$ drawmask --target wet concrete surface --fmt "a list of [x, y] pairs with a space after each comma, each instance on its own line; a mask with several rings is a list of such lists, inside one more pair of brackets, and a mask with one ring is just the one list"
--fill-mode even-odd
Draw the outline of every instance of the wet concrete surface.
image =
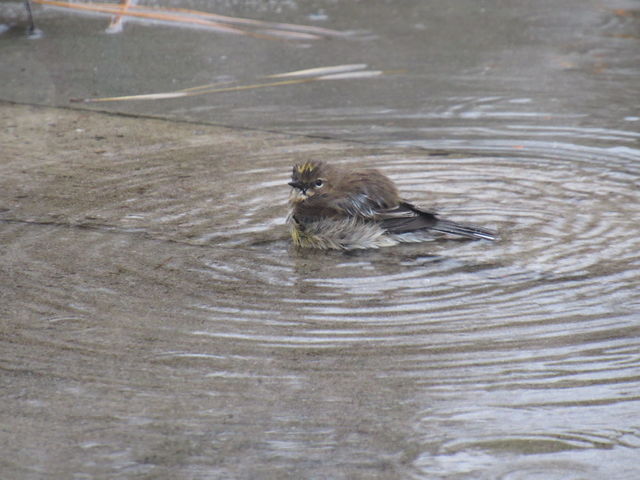
[[[287, 136], [121, 115], [102, 114], [76, 110], [4, 104], [2, 109], [4, 157], [2, 182], [5, 193], [3, 211], [11, 220], [96, 228], [115, 228], [146, 231], [159, 227], [158, 234], [171, 235], [158, 226], [144, 223], [145, 204], [186, 195], [202, 196], [203, 204], [192, 208], [208, 208], [212, 212], [219, 208], [236, 208], [241, 212], [242, 204], [224, 205], [226, 186], [234, 186], [234, 164], [260, 154], [266, 144], [273, 148], [287, 149], [305, 141]], [[262, 207], [271, 216], [283, 215], [285, 205], [276, 203]], [[198, 232], [177, 224], [185, 238], [197, 236]], [[160, 183], [151, 190], [144, 180], [153, 177]], [[214, 215], [210, 215], [209, 231], [219, 229]], [[128, 178], [131, 185], [122, 185], [123, 178]], [[117, 188], [112, 182], [114, 178], [119, 179]], [[208, 178], [201, 177], [205, 171]]]
[[[369, 2], [275, 2], [217, 2], [218, 13], [318, 25], [354, 34], [317, 41], [273, 41], [154, 23], [127, 22], [120, 34], [104, 34], [108, 19], [35, 6], [43, 38], [25, 39], [22, 3], [4, 2], [0, 14], [8, 26], [0, 35], [0, 316], [0, 471], [8, 478], [275, 478], [635, 479], [640, 441], [639, 409], [640, 215], [640, 119], [633, 99], [638, 89], [638, 17], [635, 2], [517, 2], [508, 8], [498, 2]], [[284, 222], [291, 164], [309, 158], [381, 168], [409, 199], [452, 218], [500, 230], [498, 243], [443, 241], [349, 254], [291, 249]], [[309, 67], [362, 62], [373, 68], [404, 70], [377, 78], [313, 83], [152, 102], [69, 104], [69, 98], [163, 92], [221, 81], [242, 85], [263, 81], [265, 75]], [[184, 1], [171, 4], [205, 10], [210, 2]]]

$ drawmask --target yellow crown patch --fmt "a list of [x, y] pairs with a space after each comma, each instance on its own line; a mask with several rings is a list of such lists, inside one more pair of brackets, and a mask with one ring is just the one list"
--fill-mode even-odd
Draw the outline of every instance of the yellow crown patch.
[[296, 169], [299, 174], [302, 174], [309, 173], [317, 167], [317, 165], [313, 162], [309, 161], [298, 165], [296, 165]]

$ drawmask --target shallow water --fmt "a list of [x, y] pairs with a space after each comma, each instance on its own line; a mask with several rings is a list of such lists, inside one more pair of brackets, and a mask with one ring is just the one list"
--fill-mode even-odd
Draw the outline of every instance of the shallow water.
[[[122, 35], [101, 34], [105, 20], [40, 10], [45, 36], [26, 60], [20, 55], [29, 44], [11, 30], [0, 36], [0, 57], [49, 76], [3, 72], [2, 99], [64, 105], [70, 96], [137, 93], [206, 83], [214, 71], [245, 78], [318, 65], [363, 62], [380, 68], [408, 70], [385, 77], [150, 103], [100, 105], [102, 110], [162, 116], [170, 121], [70, 110], [1, 105], [4, 152], [0, 170], [0, 326], [2, 349], [1, 470], [12, 478], [376, 478], [537, 479], [636, 478], [640, 443], [640, 166], [638, 98], [638, 15], [627, 4], [521, 2], [508, 9], [492, 2], [460, 4], [375, 2], [365, 10], [344, 2], [269, 2], [261, 19], [277, 13], [299, 24], [323, 17], [322, 27], [359, 31], [355, 39], [281, 44], [162, 26], [126, 25]], [[395, 180], [407, 198], [453, 219], [498, 229], [500, 242], [441, 241], [354, 253], [297, 251], [290, 246], [284, 223], [290, 164], [307, 158], [378, 167]], [[190, 56], [169, 64], [174, 76], [169, 83], [159, 64], [141, 54], [158, 34], [172, 39], [171, 52], [190, 44]], [[74, 81], [64, 81], [54, 57], [72, 42], [73, 31], [87, 42], [95, 62], [77, 61]], [[123, 73], [118, 84], [98, 72], [117, 64]], [[140, 67], [109, 54], [114, 49], [135, 55]], [[220, 13], [249, 14], [229, 1]]]

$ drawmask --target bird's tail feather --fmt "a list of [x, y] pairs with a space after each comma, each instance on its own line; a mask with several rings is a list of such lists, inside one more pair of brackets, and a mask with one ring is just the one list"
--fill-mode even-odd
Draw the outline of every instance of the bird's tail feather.
[[432, 226], [431, 229], [437, 231], [449, 234], [459, 235], [464, 237], [478, 239], [484, 239], [493, 241], [498, 239], [497, 234], [487, 229], [471, 225], [463, 225], [448, 220], [438, 219], [435, 225]]

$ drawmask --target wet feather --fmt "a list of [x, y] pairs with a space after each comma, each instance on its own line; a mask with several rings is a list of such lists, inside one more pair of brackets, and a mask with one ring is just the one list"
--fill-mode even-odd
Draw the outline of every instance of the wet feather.
[[394, 245], [401, 242], [417, 242], [434, 238], [434, 234], [442, 233], [473, 239], [495, 240], [497, 235], [489, 230], [471, 225], [465, 225], [439, 218], [435, 213], [420, 209], [401, 199], [394, 182], [377, 170], [371, 169], [351, 171], [317, 161], [312, 161], [294, 165], [290, 184], [293, 188], [290, 200], [291, 212], [288, 219], [294, 244], [301, 247], [328, 249], [363, 249]]

